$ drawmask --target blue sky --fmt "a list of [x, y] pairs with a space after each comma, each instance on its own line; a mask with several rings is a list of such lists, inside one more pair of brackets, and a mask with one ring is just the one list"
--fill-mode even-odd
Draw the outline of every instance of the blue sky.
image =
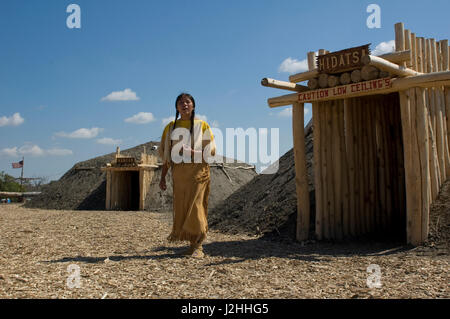
[[[118, 144], [123, 150], [161, 137], [164, 120], [175, 115], [174, 100], [182, 90], [191, 93], [196, 99], [196, 112], [223, 131], [227, 128], [279, 128], [279, 149], [280, 157], [292, 147], [291, 119], [288, 107], [269, 109], [266, 100], [289, 92], [262, 87], [259, 82], [264, 76], [287, 81], [289, 75], [300, 69], [308, 51], [323, 49], [335, 51], [372, 42], [372, 48], [394, 39], [394, 24], [400, 21], [419, 36], [433, 37], [439, 40], [448, 38], [450, 29], [450, 2], [446, 0], [420, 1], [293, 1], [243, 0], [215, 1], [89, 0], [27, 0], [2, 0], [0, 15], [0, 170], [19, 177], [21, 171], [11, 169], [11, 163], [25, 158], [25, 177], [45, 176], [52, 180], [57, 179], [77, 162], [113, 152]], [[381, 7], [381, 29], [368, 29], [366, 7], [373, 2]], [[72, 3], [78, 4], [81, 9], [81, 29], [68, 29], [66, 7]], [[308, 104], [305, 122], [311, 118], [311, 110]]]

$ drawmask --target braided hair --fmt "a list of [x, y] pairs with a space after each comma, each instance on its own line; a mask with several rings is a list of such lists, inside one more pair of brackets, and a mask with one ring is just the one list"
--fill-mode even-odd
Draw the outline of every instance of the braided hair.
[[188, 93], [182, 92], [176, 99], [175, 106], [176, 110], [176, 114], [174, 124], [173, 122], [172, 130], [174, 130], [176, 126], [177, 118], [178, 120], [179, 113], [177, 109], [177, 105], [180, 100], [184, 97], [186, 97], [191, 100], [193, 104], [193, 108], [190, 119], [191, 124], [190, 129], [191, 141], [193, 141], [192, 137], [194, 124], [195, 112], [195, 99]]

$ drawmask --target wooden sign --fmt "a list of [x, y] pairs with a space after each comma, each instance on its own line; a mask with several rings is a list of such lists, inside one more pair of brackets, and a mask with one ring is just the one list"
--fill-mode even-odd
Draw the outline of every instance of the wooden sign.
[[317, 57], [317, 66], [319, 73], [333, 74], [347, 71], [362, 67], [363, 65], [361, 58], [366, 55], [370, 54], [369, 44], [363, 46], [351, 48], [323, 55]]
[[386, 89], [392, 88], [392, 78], [383, 78], [374, 80], [356, 83], [330, 88], [320, 89], [312, 91], [308, 91], [304, 92], [298, 94], [298, 102], [303, 103], [309, 103], [313, 102], [337, 99], [348, 98], [360, 96], [373, 94], [377, 94], [376, 90], [377, 91], [383, 90], [384, 94]]

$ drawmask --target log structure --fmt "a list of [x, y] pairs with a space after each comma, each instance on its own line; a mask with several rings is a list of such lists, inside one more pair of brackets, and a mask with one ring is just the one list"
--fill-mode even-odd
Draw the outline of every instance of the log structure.
[[144, 210], [146, 206], [146, 199], [149, 192], [149, 188], [154, 174], [154, 170], [158, 168], [157, 161], [157, 157], [147, 154], [144, 149], [139, 162], [133, 157], [124, 156], [120, 154], [120, 149], [117, 147], [115, 158], [113, 162], [106, 165], [102, 170], [106, 172], [106, 210]]
[[[395, 25], [396, 52], [376, 57], [368, 52], [359, 56], [350, 49], [329, 53], [319, 49], [319, 55], [328, 55], [319, 59], [320, 65], [315, 63], [316, 57], [314, 52], [308, 53], [309, 71], [289, 76], [291, 85], [284, 85], [286, 90], [298, 92], [268, 99], [269, 107], [293, 105], [293, 115], [294, 147], [298, 204], [297, 240], [306, 240], [312, 236], [308, 233], [309, 212], [306, 204], [309, 200], [306, 186], [304, 144], [298, 125], [303, 127], [302, 118], [304, 103], [312, 103], [312, 118], [314, 137], [314, 152], [313, 156], [316, 208], [313, 228], [317, 239], [340, 239], [375, 234], [400, 236], [406, 242], [417, 246], [428, 239], [430, 206], [436, 198], [442, 185], [450, 176], [450, 81], [448, 40], [427, 39], [405, 29], [401, 22]], [[328, 61], [333, 64], [334, 72], [325, 73]], [[309, 80], [307, 87], [297, 87], [295, 83]], [[345, 60], [351, 62], [352, 68], [346, 67]]]

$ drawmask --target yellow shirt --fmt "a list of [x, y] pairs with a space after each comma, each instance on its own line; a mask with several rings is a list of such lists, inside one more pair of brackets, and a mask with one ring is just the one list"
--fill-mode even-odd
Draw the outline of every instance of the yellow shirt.
[[[211, 151], [211, 156], [215, 156], [216, 147], [213, 134], [209, 125], [205, 120], [194, 119], [194, 126], [193, 133], [195, 141], [194, 140], [195, 145], [201, 145], [196, 143], [201, 143], [203, 151], [209, 143]], [[160, 146], [160, 154], [163, 159], [163, 162], [167, 161], [167, 158], [165, 158], [164, 154], [170, 154], [171, 150], [166, 150], [169, 152], [165, 152], [165, 148], [168, 146], [174, 145], [181, 140], [179, 136], [174, 135], [172, 130], [172, 142], [170, 139], [166, 140], [169, 130], [173, 127], [174, 119], [170, 123], [165, 126], [162, 136]], [[176, 123], [175, 129], [184, 128], [190, 131], [191, 121], [189, 120], [182, 120], [178, 119]], [[200, 130], [202, 134], [199, 134]]]

